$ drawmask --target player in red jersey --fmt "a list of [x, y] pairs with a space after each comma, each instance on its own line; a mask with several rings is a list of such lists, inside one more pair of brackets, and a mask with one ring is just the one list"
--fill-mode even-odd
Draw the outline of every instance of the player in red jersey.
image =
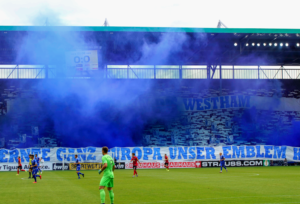
[[165, 154], [165, 160], [164, 158], [165, 162], [164, 166], [168, 172], [169, 170], [169, 160], [167, 154]]
[[137, 163], [139, 163], [141, 165], [140, 161], [138, 159], [135, 155], [135, 153], [132, 153], [132, 157], [131, 160], [133, 163], [133, 169], [134, 171], [133, 178], [136, 174], [136, 177], [138, 177], [137, 170], [136, 172], [137, 167]]
[[27, 172], [25, 171], [27, 170], [22, 169], [21, 159], [19, 155], [18, 158], [18, 162], [17, 175], [19, 175], [19, 170]]

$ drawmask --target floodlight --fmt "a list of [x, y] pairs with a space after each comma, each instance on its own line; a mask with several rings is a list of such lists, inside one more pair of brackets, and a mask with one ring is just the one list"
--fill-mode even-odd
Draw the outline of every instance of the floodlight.
[[280, 43], [281, 48], [283, 45], [283, 43]]
[[272, 43], [269, 43], [269, 46], [272, 46]]
[[258, 48], [260, 45], [260, 43], [257, 43]]
[[235, 43], [234, 42], [234, 46], [237, 46], [239, 44]]
[[252, 46], [255, 46], [255, 43], [252, 43]]
[[289, 45], [289, 43], [286, 43], [285, 46], [288, 47]]
[[266, 43], [263, 43], [263, 46], [266, 46]]
[[277, 43], [274, 43], [275, 48], [277, 45]]
[[248, 42], [247, 44], [246, 42], [246, 46], [249, 46]]

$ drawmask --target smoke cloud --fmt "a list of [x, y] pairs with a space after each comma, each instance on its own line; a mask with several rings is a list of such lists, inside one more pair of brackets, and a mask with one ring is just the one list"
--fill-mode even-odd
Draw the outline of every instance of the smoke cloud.
[[[56, 66], [58, 75], [57, 79], [52, 79], [37, 81], [24, 81], [18, 85], [17, 99], [9, 101], [10, 111], [1, 125], [2, 133], [11, 138], [18, 137], [17, 133], [11, 130], [15, 125], [24, 129], [18, 131], [30, 135], [32, 126], [39, 126], [39, 136], [59, 139], [59, 145], [71, 147], [88, 146], [129, 146], [142, 145], [142, 132], [149, 123], [159, 122], [163, 123], [179, 115], [176, 104], [176, 97], [171, 94], [163, 95], [175, 105], [165, 106], [159, 102], [162, 96], [151, 91], [156, 84], [151, 80], [138, 81], [122, 80], [108, 80], [102, 77], [93, 77], [98, 71], [89, 73], [92, 77], [88, 79], [70, 79], [77, 71], [66, 68], [65, 63], [65, 56], [67, 52], [75, 50], [82, 50], [88, 47], [99, 47], [99, 42], [107, 39], [98, 39], [95, 33], [87, 35], [79, 32], [72, 32], [65, 29], [63, 31], [57, 27], [47, 27], [48, 32], [29, 32], [22, 42], [16, 44], [18, 52], [17, 61], [31, 64]], [[152, 42], [148, 41], [144, 37], [143, 41], [135, 41], [135, 35], [128, 36], [128, 39], [117, 40], [124, 45], [124, 49], [135, 50], [136, 55], [131, 58], [133, 64], [164, 64], [172, 52], [177, 52], [186, 41], [185, 34], [170, 35], [162, 34], [160, 38]], [[40, 14], [34, 21], [34, 25], [43, 25], [45, 19], [52, 25], [63, 25], [61, 19], [51, 10]], [[118, 58], [121, 54], [116, 52], [110, 54], [114, 58]], [[29, 94], [25, 97], [20, 96], [25, 93]], [[177, 82], [174, 82], [174, 87], [178, 87]], [[122, 54], [126, 54], [125, 50]]]
[[[110, 42], [110, 38], [106, 36], [101, 39], [94, 33], [85, 34], [50, 26], [47, 32], [31, 32], [20, 42], [16, 43], [18, 53], [16, 61], [22, 63], [55, 66], [58, 78], [54, 79], [27, 81], [17, 83], [7, 82], [8, 87], [12, 85], [17, 86], [17, 95], [16, 99], [9, 101], [9, 113], [0, 119], [1, 134], [9, 138], [17, 138], [21, 134], [32, 134], [32, 127], [38, 126], [40, 137], [58, 138], [60, 146], [76, 147], [91, 146], [131, 146], [142, 145], [142, 134], [146, 127], [158, 124], [168, 127], [170, 123], [182, 115], [177, 104], [177, 97], [207, 97], [209, 91], [214, 89], [214, 96], [219, 96], [233, 90], [246, 95], [256, 96], [256, 92], [269, 93], [264, 97], [274, 97], [272, 103], [268, 104], [269, 110], [262, 111], [254, 107], [237, 112], [231, 122], [240, 128], [242, 140], [252, 142], [260, 140], [267, 144], [300, 146], [299, 139], [299, 122], [296, 117], [291, 119], [292, 123], [287, 125], [283, 116], [275, 111], [280, 105], [284, 85], [278, 80], [235, 81], [231, 80], [229, 84], [223, 80], [223, 89], [221, 93], [219, 82], [204, 80], [200, 82], [184, 82], [179, 80], [163, 82], [156, 80], [121, 80], [105, 79], [101, 74], [104, 62], [100, 63], [100, 71], [90, 72], [85, 75], [85, 79], [74, 78], [76, 71], [66, 67], [65, 56], [69, 51], [80, 50], [102, 46], [101, 42], [105, 41], [107, 46], [113, 46], [117, 44], [119, 49], [112, 53], [104, 53], [108, 58], [120, 61], [124, 60], [124, 64], [147, 65], [164, 65], [168, 62], [179, 63], [185, 59], [184, 52], [189, 52], [189, 46], [195, 46], [190, 43], [195, 42], [205, 47], [206, 35], [193, 36], [198, 40], [191, 40], [191, 36], [184, 33], [163, 33], [152, 38], [148, 34], [127, 33], [124, 38], [114, 38], [115, 42]], [[33, 25], [44, 25], [46, 21], [53, 26], [65, 25], [63, 20], [54, 11], [43, 11], [33, 21]], [[245, 58], [240, 58], [238, 63], [242, 63], [252, 58], [257, 58], [259, 63], [264, 64], [264, 61], [271, 61], [255, 56], [249, 56]], [[213, 53], [219, 53], [217, 45], [209, 58], [220, 58]], [[26, 146], [33, 146], [37, 142], [30, 139]], [[101, 56], [107, 48], [103, 47], [99, 50]], [[277, 128], [269, 128], [276, 121]], [[187, 132], [190, 124], [186, 122]], [[19, 131], [14, 131], [17, 125]], [[189, 90], [188, 94], [185, 90]]]

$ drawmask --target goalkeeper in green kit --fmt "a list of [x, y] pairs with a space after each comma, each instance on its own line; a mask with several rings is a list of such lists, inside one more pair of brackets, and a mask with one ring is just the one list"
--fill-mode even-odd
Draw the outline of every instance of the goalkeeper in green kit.
[[104, 173], [99, 185], [100, 194], [101, 204], [105, 204], [105, 192], [104, 188], [107, 187], [109, 194], [110, 199], [112, 204], [114, 203], [114, 194], [112, 189], [114, 185], [114, 174], [115, 166], [113, 158], [107, 154], [108, 150], [108, 147], [103, 147], [102, 150], [102, 155], [103, 153], [102, 160], [102, 167], [98, 172], [100, 175], [103, 171]]

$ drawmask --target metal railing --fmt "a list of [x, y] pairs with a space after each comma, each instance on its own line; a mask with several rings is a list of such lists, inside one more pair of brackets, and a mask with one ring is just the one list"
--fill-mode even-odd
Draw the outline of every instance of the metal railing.
[[[56, 78], [56, 71], [55, 69], [37, 68], [0, 68], [0, 79], [39, 79], [52, 78]], [[48, 72], [47, 74], [45, 73]], [[45, 76], [47, 75], [48, 77]]]
[[[93, 77], [94, 72], [102, 72], [102, 74], [95, 74], [94, 77], [100, 76], [109, 79], [207, 79], [208, 69], [204, 68], [182, 68], [182, 66], [177, 66], [180, 68], [156, 68], [155, 66], [152, 68], [108, 68], [100, 69], [96, 71], [89, 71], [89, 76]], [[281, 66], [279, 69], [270, 69], [262, 68], [258, 66], [257, 68], [246, 69], [242, 68], [226, 68], [222, 69], [222, 79], [300, 79], [300, 67], [298, 68], [287, 69]], [[0, 68], [0, 79], [36, 79], [55, 78], [59, 77], [55, 68], [20, 68], [17, 67], [13, 68]], [[220, 68], [217, 68], [214, 73], [210, 70], [210, 78], [215, 79], [220, 79]]]
[[[170, 69], [159, 69], [155, 68], [147, 69], [130, 69], [122, 68], [124, 69], [114, 68], [107, 69], [107, 73], [106, 77], [112, 79], [207, 79], [207, 74], [208, 70], [204, 68], [200, 68]], [[283, 68], [277, 69], [264, 69], [259, 67], [255, 69], [245, 69], [241, 68], [233, 69], [222, 69], [222, 79], [300, 79], [300, 69], [287, 69]], [[220, 79], [220, 69], [216, 69], [215, 74], [211, 70], [210, 75], [212, 79]]]

